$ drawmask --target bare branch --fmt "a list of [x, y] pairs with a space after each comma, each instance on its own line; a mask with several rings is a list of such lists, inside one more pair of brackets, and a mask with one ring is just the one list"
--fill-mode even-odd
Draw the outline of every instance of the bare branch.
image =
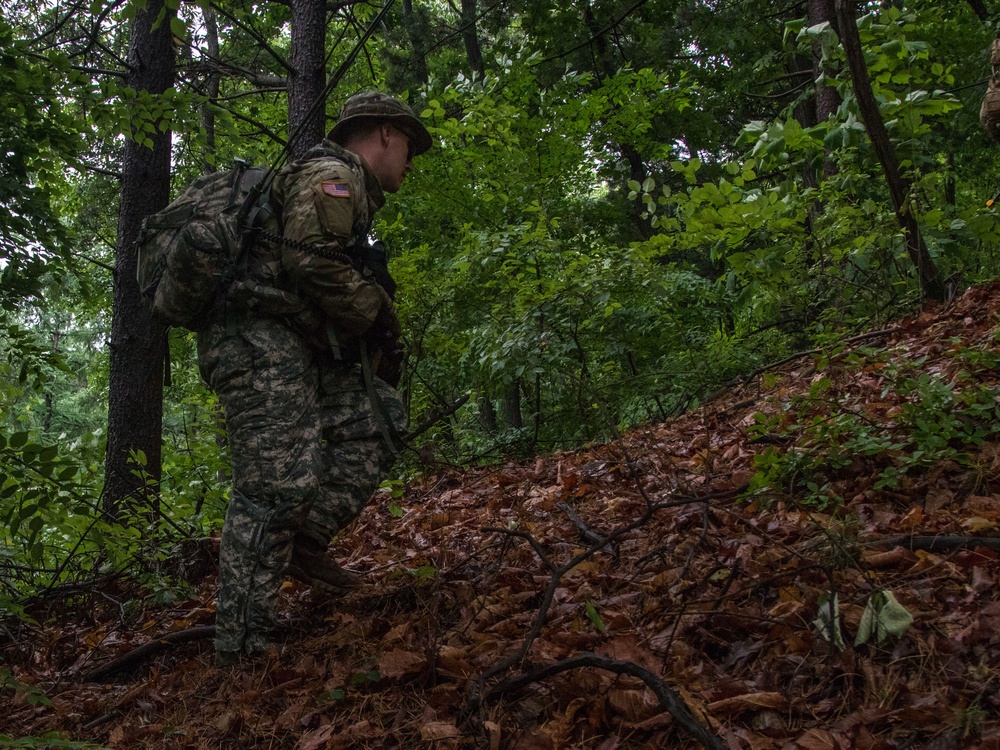
[[718, 735], [712, 732], [698, 720], [680, 696], [661, 679], [648, 670], [632, 662], [616, 660], [590, 653], [585, 653], [548, 665], [533, 672], [511, 678], [499, 684], [491, 690], [487, 697], [495, 699], [508, 692], [513, 692], [530, 684], [570, 670], [588, 667], [597, 668], [617, 674], [637, 677], [645, 683], [657, 697], [662, 707], [685, 729], [708, 750], [726, 750], [726, 746]]
[[561, 58], [565, 57], [572, 53], [590, 45], [604, 34], [613, 29], [630, 15], [644, 5], [647, 0], [639, 0], [608, 24], [598, 30], [587, 40], [569, 49], [532, 64], [535, 66]]
[[266, 51], [273, 57], [275, 61], [289, 73], [289, 75], [294, 75], [295, 71], [287, 61], [272, 48], [259, 32], [241, 21], [217, 4], [212, 2], [211, 6], [216, 12], [230, 20], [233, 24], [248, 34]]

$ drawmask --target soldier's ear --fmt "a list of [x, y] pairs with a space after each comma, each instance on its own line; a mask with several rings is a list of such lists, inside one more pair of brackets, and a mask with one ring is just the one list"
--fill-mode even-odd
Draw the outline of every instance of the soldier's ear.
[[384, 149], [390, 146], [392, 126], [389, 122], [385, 121], [379, 124], [379, 129], [380, 143]]

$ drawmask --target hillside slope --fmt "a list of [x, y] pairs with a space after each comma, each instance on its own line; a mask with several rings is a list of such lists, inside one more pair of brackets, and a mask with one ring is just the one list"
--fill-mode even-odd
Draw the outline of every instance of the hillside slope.
[[[177, 607], [135, 613], [118, 607], [111, 592], [89, 597], [94, 609], [33, 630], [24, 627], [0, 652], [12, 672], [0, 732], [13, 737], [60, 737], [58, 747], [161, 748], [601, 748], [699, 747], [683, 724], [701, 725], [705, 745], [758, 750], [841, 748], [1000, 748], [1000, 603], [997, 599], [1000, 535], [1000, 284], [975, 287], [950, 306], [779, 364], [692, 413], [592, 448], [486, 469], [430, 473], [399, 497], [402, 516], [390, 513], [388, 496], [379, 497], [335, 550], [347, 565], [367, 572], [366, 585], [341, 601], [289, 583], [282, 598], [289, 627], [278, 637], [282, 653], [245, 669], [215, 669], [203, 626], [213, 622], [214, 573], [200, 583], [200, 596]], [[80, 677], [144, 643], [175, 632], [189, 636], [92, 683]]]

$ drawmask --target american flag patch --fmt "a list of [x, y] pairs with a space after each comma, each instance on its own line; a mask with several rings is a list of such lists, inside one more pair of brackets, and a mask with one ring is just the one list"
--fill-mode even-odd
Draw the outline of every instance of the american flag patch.
[[343, 181], [324, 181], [322, 184], [322, 189], [325, 194], [332, 197], [345, 198], [350, 198], [351, 196], [349, 184]]

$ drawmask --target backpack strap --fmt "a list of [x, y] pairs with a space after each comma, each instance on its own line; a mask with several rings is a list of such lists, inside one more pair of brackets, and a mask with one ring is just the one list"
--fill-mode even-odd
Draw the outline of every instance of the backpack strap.
[[374, 382], [372, 361], [364, 336], [360, 340], [361, 370], [364, 383], [369, 399], [372, 412], [385, 444], [393, 456], [397, 456], [408, 446], [404, 439], [394, 427], [387, 407], [382, 399], [378, 394]]

